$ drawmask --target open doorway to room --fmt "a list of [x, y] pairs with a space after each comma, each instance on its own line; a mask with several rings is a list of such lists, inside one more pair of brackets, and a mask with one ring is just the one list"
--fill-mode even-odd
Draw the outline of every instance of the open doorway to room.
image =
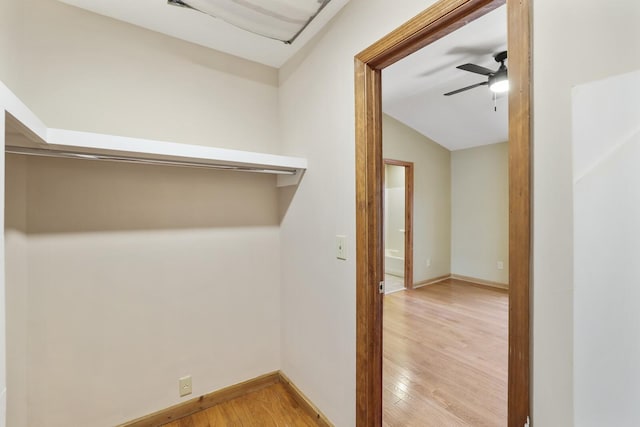
[[[488, 82], [485, 74], [509, 65], [504, 58], [507, 47], [506, 8], [502, 6], [384, 69], [382, 76], [382, 138], [385, 184], [383, 223], [385, 251], [385, 294], [383, 307], [383, 426], [402, 426], [423, 423], [427, 426], [455, 425], [486, 426], [507, 426], [508, 242], [508, 103], [506, 92], [496, 92], [478, 82]], [[415, 257], [413, 285], [399, 290], [397, 286], [398, 260], [405, 258], [398, 248], [404, 225], [398, 214], [398, 200], [404, 197], [404, 171], [388, 164], [387, 157], [412, 162], [415, 170], [414, 195], [415, 222], [412, 235]]]
[[[486, 354], [477, 354], [477, 366], [470, 366], [477, 376], [458, 382], [454, 375], [445, 379], [433, 356], [424, 360], [402, 360], [396, 368], [404, 363], [413, 364], [412, 369], [395, 369], [401, 378], [395, 383], [400, 388], [408, 386], [409, 375], [419, 375], [433, 382], [413, 384], [415, 394], [406, 393], [406, 411], [414, 418], [403, 418], [397, 405], [391, 407], [399, 418], [397, 423], [389, 422], [394, 415], [383, 414], [383, 403], [390, 384], [383, 379], [390, 365], [383, 362], [394, 344], [397, 348], [423, 341], [440, 348], [444, 366], [455, 358], [450, 346], [457, 346], [461, 353], [482, 347], [487, 333], [478, 330], [475, 336], [465, 337], [443, 327], [443, 320], [453, 315], [430, 305], [430, 313], [436, 315], [434, 326], [421, 335], [409, 323], [404, 323], [405, 337], [398, 333], [387, 343], [383, 341], [383, 318], [388, 312], [383, 294], [378, 284], [384, 277], [384, 157], [399, 157], [383, 148], [383, 132], [390, 118], [384, 116], [382, 94], [383, 70], [404, 58], [456, 31], [504, 5], [505, 1], [475, 0], [452, 0], [439, 2], [356, 56], [356, 153], [357, 243], [357, 426], [402, 425], [498, 425], [521, 426], [529, 421], [529, 337], [530, 199], [529, 178], [530, 114], [530, 2], [509, 3], [506, 13], [509, 29], [507, 54], [492, 51], [501, 48], [474, 38], [471, 46], [449, 49], [449, 53], [476, 56], [496, 54], [494, 66], [477, 58], [461, 61], [458, 57], [453, 64], [440, 63], [432, 56], [425, 58], [425, 68], [432, 66], [432, 77], [445, 68], [474, 64], [460, 69], [483, 75], [484, 80], [452, 86], [449, 96], [468, 91], [487, 90], [502, 69], [503, 56], [508, 55], [510, 92], [502, 107], [499, 99], [490, 99], [489, 112], [496, 114], [495, 108], [504, 114], [508, 108], [508, 137], [502, 140], [502, 158], [508, 157], [508, 184], [507, 219], [502, 225], [508, 224], [508, 255], [491, 261], [492, 270], [504, 271], [509, 279], [485, 280], [481, 285], [508, 285], [508, 293], [460, 283], [455, 279], [440, 297], [445, 303], [454, 291], [488, 291], [487, 295], [468, 295], [463, 299], [472, 305], [464, 308], [459, 301], [455, 307], [458, 314], [467, 310], [468, 318], [479, 317], [478, 301], [484, 301], [485, 307], [501, 313], [489, 313], [488, 318], [503, 320], [474, 322], [472, 318], [470, 324], [498, 325], [502, 339], [495, 341], [501, 355], [492, 361], [493, 344], [485, 348]], [[450, 234], [440, 245], [449, 258], [437, 266], [448, 279], [453, 273], [453, 241]], [[478, 121], [471, 115], [471, 119], [448, 122], [450, 128], [472, 128]], [[451, 204], [454, 160], [449, 149], [449, 171], [443, 174], [449, 181], [449, 208]], [[499, 371], [502, 378], [495, 384], [482, 382], [487, 370]], [[501, 395], [502, 406], [484, 403], [483, 399], [492, 394]], [[426, 311], [418, 308], [415, 301], [403, 301], [397, 305], [416, 309], [423, 318]], [[443, 120], [438, 115], [445, 107], [428, 112], [432, 120]], [[435, 411], [422, 411], [413, 406], [418, 400]], [[487, 296], [502, 296], [502, 304], [483, 299]], [[415, 256], [414, 270], [428, 261]], [[386, 298], [393, 298], [398, 294], [417, 295], [418, 291], [404, 291]], [[470, 273], [456, 273], [465, 280], [472, 278]], [[441, 383], [434, 387], [433, 379], [440, 376]], [[436, 230], [447, 230], [446, 224], [432, 228]], [[453, 220], [450, 214], [448, 229], [451, 234]], [[415, 210], [416, 228], [421, 215]], [[448, 418], [451, 408], [458, 419]], [[416, 163], [416, 187], [420, 180]], [[439, 342], [440, 338], [454, 340], [448, 343]], [[483, 412], [492, 413], [486, 418], [480, 418]], [[443, 382], [451, 388], [447, 390], [441, 387]], [[432, 256], [430, 267], [436, 263]], [[414, 235], [414, 246], [419, 242]]]
[[384, 226], [385, 240], [385, 294], [393, 293], [401, 290], [413, 288], [413, 204], [414, 166], [412, 162], [390, 159], [384, 159], [384, 178], [385, 185], [384, 204], [385, 216], [386, 220]]

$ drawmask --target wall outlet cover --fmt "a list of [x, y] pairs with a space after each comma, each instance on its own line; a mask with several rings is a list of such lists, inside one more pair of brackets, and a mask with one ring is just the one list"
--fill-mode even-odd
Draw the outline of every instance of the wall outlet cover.
[[179, 379], [179, 393], [180, 397], [182, 397], [188, 395], [192, 393], [192, 379], [191, 375], [189, 375]]

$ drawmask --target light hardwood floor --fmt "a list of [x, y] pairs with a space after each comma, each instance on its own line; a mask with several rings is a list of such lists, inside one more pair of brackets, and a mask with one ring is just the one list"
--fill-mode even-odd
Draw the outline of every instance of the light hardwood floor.
[[409, 291], [397, 292], [384, 297], [383, 425], [387, 427], [439, 427], [472, 426], [502, 427], [507, 425], [508, 295], [506, 291], [477, 286], [453, 279]]
[[267, 387], [196, 413], [165, 425], [165, 427], [291, 427], [317, 427], [318, 423], [301, 408], [281, 383], [277, 383]]

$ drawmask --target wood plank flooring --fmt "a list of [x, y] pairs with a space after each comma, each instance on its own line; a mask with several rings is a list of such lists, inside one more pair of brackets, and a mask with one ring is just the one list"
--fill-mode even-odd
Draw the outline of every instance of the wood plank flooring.
[[412, 290], [397, 292], [384, 297], [383, 426], [388, 427], [440, 427], [473, 426], [502, 427], [507, 425], [508, 292], [473, 285], [454, 279]]
[[278, 383], [204, 410], [165, 425], [165, 427], [294, 427], [318, 427], [317, 422], [306, 412], [299, 405], [281, 383]]

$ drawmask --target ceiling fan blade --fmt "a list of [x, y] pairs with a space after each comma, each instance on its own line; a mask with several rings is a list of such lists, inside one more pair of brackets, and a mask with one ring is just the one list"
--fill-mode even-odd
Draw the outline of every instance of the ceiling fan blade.
[[455, 67], [457, 68], [466, 71], [479, 74], [488, 76], [494, 74], [494, 71], [484, 67], [474, 64], [468, 63]]
[[465, 91], [481, 86], [486, 85], [488, 85], [488, 82], [483, 82], [479, 83], [462, 88], [449, 92], [444, 94], [444, 96], [449, 96]]

